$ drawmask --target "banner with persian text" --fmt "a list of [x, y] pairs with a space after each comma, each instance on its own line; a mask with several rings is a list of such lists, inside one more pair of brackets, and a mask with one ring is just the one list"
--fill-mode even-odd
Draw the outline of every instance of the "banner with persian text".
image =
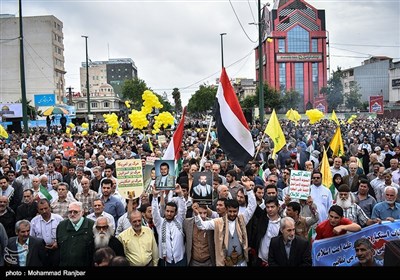
[[400, 219], [393, 222], [386, 221], [381, 224], [375, 224], [367, 227], [358, 232], [345, 234], [337, 237], [334, 237], [321, 240], [314, 240], [312, 247], [312, 252], [313, 266], [351, 266], [358, 261], [355, 254], [354, 243], [358, 238], [368, 238], [374, 246], [375, 251], [375, 255], [374, 257], [378, 263], [383, 264], [383, 258], [385, 246], [385, 243], [392, 240], [400, 240]]

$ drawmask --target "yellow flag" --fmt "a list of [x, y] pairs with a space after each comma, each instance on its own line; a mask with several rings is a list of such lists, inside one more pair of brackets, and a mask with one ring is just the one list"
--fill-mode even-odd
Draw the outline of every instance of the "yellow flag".
[[342, 138], [341, 133], [340, 126], [338, 126], [334, 135], [329, 145], [330, 148], [332, 149], [334, 157], [335, 156], [340, 156], [344, 155], [344, 147]]
[[348, 124], [351, 124], [357, 117], [357, 115], [351, 115], [351, 116], [347, 121]]
[[0, 126], [0, 137], [2, 137], [6, 139], [10, 136], [8, 134], [7, 132], [1, 124]]
[[333, 120], [339, 127], [339, 124], [340, 126], [339, 121], [334, 110], [332, 111], [331, 120]]
[[150, 136], [148, 136], [148, 141], [149, 147], [152, 152], [154, 152], [153, 148], [152, 139], [151, 140]]
[[290, 120], [296, 123], [295, 124], [297, 127], [298, 122], [301, 118], [300, 114], [295, 110], [293, 110], [292, 108], [286, 113], [286, 117]]
[[266, 127], [265, 132], [272, 140], [274, 143], [274, 147], [273, 151], [272, 158], [274, 158], [276, 153], [285, 145], [286, 145], [286, 140], [283, 132], [276, 114], [275, 109], [274, 109], [272, 113], [269, 121]]
[[333, 182], [332, 175], [326, 151], [324, 148], [323, 156], [321, 164], [320, 171], [322, 174], [322, 184], [329, 189]]

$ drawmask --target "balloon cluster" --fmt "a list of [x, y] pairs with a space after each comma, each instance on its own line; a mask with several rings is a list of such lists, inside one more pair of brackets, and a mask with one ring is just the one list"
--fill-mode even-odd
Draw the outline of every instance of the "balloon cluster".
[[89, 124], [85, 122], [81, 124], [81, 127], [85, 130], [81, 132], [82, 136], [86, 136], [88, 134]]
[[[128, 116], [131, 122], [132, 127], [135, 129], [142, 129], [148, 126], [149, 121], [146, 116], [153, 111], [153, 107], [159, 109], [163, 107], [158, 98], [154, 93], [149, 90], [143, 92], [142, 98], [144, 101], [142, 106], [141, 111], [133, 110], [131, 112]], [[155, 121], [152, 132], [154, 134], [159, 133], [160, 129], [163, 126], [165, 129], [168, 125], [172, 125], [174, 123], [174, 119], [172, 115], [168, 112], [164, 112], [154, 117]], [[129, 103], [125, 102], [127, 108], [131, 108]]]
[[323, 118], [324, 116], [324, 114], [320, 111], [317, 109], [306, 110], [306, 114], [309, 118], [310, 122], [310, 124], [313, 124], [317, 122]]
[[163, 112], [156, 116], [154, 117], [155, 121], [155, 124], [154, 122], [152, 133], [155, 134], [159, 133], [161, 127], [162, 125], [165, 129], [168, 125], [173, 125], [174, 123], [174, 117], [168, 112]]
[[103, 114], [104, 119], [105, 121], [108, 125], [109, 126], [108, 131], [108, 135], [112, 135], [114, 133], [118, 135], [118, 136], [122, 135], [123, 132], [118, 121], [118, 116], [114, 113], [110, 114]]

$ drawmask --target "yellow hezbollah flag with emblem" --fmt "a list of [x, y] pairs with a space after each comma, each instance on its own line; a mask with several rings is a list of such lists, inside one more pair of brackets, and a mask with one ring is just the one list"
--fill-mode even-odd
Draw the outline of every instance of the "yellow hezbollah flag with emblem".
[[344, 148], [343, 141], [342, 139], [340, 126], [338, 126], [334, 135], [329, 145], [330, 148], [332, 149], [334, 157], [335, 156], [340, 156], [344, 155]]
[[286, 141], [285, 136], [283, 132], [276, 114], [275, 109], [274, 109], [272, 113], [269, 121], [266, 127], [265, 132], [272, 140], [274, 143], [274, 147], [273, 151], [272, 158], [274, 158], [277, 152], [285, 145], [286, 145]]

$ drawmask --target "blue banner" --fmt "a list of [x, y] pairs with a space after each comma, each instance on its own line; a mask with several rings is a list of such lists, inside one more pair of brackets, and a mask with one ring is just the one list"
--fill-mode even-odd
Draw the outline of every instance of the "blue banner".
[[383, 264], [383, 255], [386, 242], [393, 240], [400, 240], [400, 220], [396, 220], [395, 222], [390, 222], [386, 221], [381, 224], [376, 224], [363, 228], [361, 231], [353, 233], [349, 233], [335, 237], [314, 241], [312, 247], [312, 252], [313, 266], [351, 266], [358, 261], [355, 253], [354, 244], [355, 241], [360, 238], [369, 238], [375, 249], [375, 258], [378, 263]]
[[35, 106], [41, 107], [42, 106], [51, 106], [55, 105], [55, 94], [35, 94], [34, 96], [34, 100]]

